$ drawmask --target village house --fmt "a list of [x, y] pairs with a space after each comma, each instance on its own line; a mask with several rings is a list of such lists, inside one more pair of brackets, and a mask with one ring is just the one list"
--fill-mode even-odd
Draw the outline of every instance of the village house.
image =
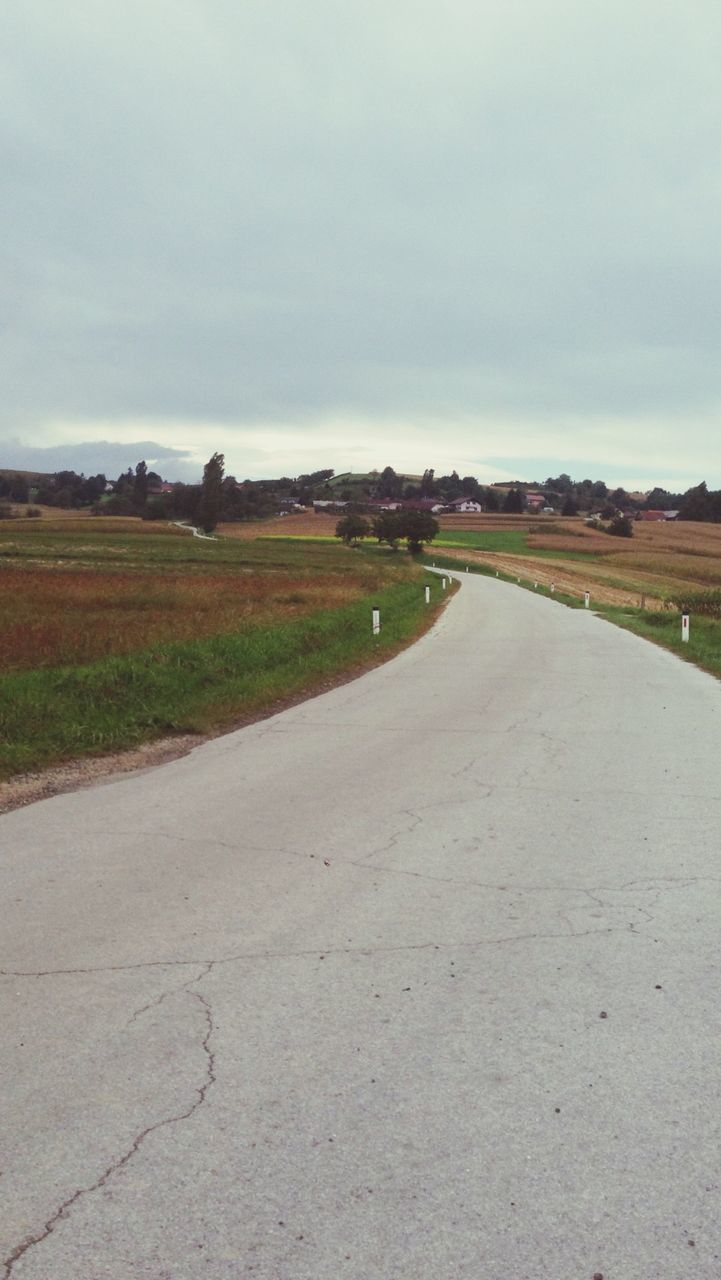
[[461, 497], [448, 504], [448, 509], [456, 513], [481, 513], [483, 510], [482, 504], [477, 500], [466, 497]]
[[546, 504], [547, 500], [544, 494], [534, 491], [528, 491], [524, 496], [526, 509], [530, 510], [537, 511], [542, 509]]

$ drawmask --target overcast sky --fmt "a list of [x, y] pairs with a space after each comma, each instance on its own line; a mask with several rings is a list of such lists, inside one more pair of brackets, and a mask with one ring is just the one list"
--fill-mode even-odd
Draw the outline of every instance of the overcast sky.
[[2, 334], [0, 465], [117, 472], [144, 457], [168, 478], [196, 478], [210, 453], [219, 449], [238, 478], [379, 467], [472, 473], [484, 481], [568, 473], [634, 488], [721, 486], [721, 235], [721, 5], [715, 0], [218, 0], [5, 0], [0, 17]]

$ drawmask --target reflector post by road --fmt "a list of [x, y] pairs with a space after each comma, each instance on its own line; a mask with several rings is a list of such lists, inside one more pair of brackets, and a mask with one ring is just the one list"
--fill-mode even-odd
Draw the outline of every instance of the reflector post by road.
[[425, 600], [426, 604], [430, 603], [430, 586], [425, 586]]
[[444, 591], [446, 590], [447, 580], [445, 576], [443, 576], [441, 580], [442, 586], [442, 590]]
[[588, 609], [590, 606], [590, 592], [586, 591], [584, 594], [584, 607]]
[[687, 613], [682, 616], [682, 627], [681, 638], [683, 642], [689, 642], [690, 626], [690, 617]]
[[380, 618], [380, 609], [374, 606], [372, 610], [372, 631], [373, 635], [379, 635], [381, 627]]
[[550, 593], [553, 594], [555, 593], [555, 583], [551, 583], [550, 586]]

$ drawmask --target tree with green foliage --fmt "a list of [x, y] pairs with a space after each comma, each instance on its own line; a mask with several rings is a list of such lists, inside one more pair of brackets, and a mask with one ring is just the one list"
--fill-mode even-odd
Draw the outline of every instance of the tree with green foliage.
[[522, 513], [524, 509], [524, 504], [523, 495], [519, 489], [511, 487], [508, 491], [504, 500], [502, 509], [504, 513]]
[[653, 510], [675, 510], [679, 509], [683, 499], [681, 495], [670, 492], [661, 487], [656, 486], [646, 495], [645, 508]]
[[362, 516], [355, 514], [350, 514], [343, 517], [336, 525], [335, 534], [347, 545], [351, 545], [368, 536], [371, 532], [369, 523]]
[[463, 496], [480, 501], [482, 500], [482, 494], [480, 485], [476, 477], [469, 475], [462, 478], [461, 483], [461, 492]]
[[398, 499], [402, 496], [404, 484], [403, 476], [398, 476], [393, 467], [387, 466], [382, 472], [378, 482], [377, 493], [380, 498]]
[[706, 521], [710, 519], [710, 495], [705, 481], [685, 492], [678, 515], [679, 520]]
[[438, 492], [444, 502], [449, 503], [465, 494], [460, 478], [455, 468], [450, 474], [440, 477], [436, 483]]
[[558, 493], [562, 494], [570, 492], [574, 486], [570, 476], [566, 473], [562, 473], [557, 477], [548, 477], [545, 482], [544, 489], [550, 489]]
[[204, 469], [199, 502], [196, 514], [196, 520], [199, 526], [207, 533], [211, 533], [216, 527], [221, 514], [223, 498], [224, 454], [214, 453], [209, 460]]
[[561, 512], [562, 516], [570, 517], [578, 515], [578, 504], [570, 493], [565, 498]]
[[405, 537], [408, 543], [408, 549], [411, 554], [421, 553], [424, 543], [432, 542], [439, 532], [439, 525], [429, 511], [410, 509], [402, 513], [403, 519], [399, 523], [402, 532], [400, 536]]
[[431, 468], [424, 471], [421, 481], [420, 488], [420, 496], [429, 498], [437, 496], [438, 488], [434, 474], [434, 469]]
[[146, 462], [143, 460], [136, 465], [134, 477], [133, 492], [133, 501], [136, 508], [141, 512], [147, 503], [148, 493], [148, 471]]
[[372, 528], [373, 536], [377, 538], [380, 543], [386, 543], [392, 550], [396, 550], [399, 539], [403, 537], [403, 522], [406, 512], [388, 510], [382, 512], [374, 518]]

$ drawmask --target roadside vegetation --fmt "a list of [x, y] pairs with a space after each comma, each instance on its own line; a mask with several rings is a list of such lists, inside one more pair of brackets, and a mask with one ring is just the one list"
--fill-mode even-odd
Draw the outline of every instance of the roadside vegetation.
[[[42, 519], [3, 520], [0, 533], [0, 778], [87, 754], [103, 754], [175, 733], [209, 731], [259, 714], [385, 658], [422, 632], [443, 600], [439, 581], [423, 573], [422, 563], [498, 576], [577, 608], [588, 589], [593, 610], [721, 676], [721, 526], [713, 523], [636, 523], [633, 538], [616, 538], [580, 519], [499, 513], [439, 516], [440, 529], [421, 558], [393, 548], [410, 531], [382, 516], [359, 547], [339, 544], [336, 516], [301, 513], [270, 521], [220, 524], [215, 539], [195, 539], [187, 529], [146, 519], [64, 514], [54, 520], [45, 513]], [[381, 606], [383, 622], [380, 638], [371, 637], [370, 603]], [[680, 612], [691, 614], [690, 643], [681, 643]], [[425, 608], [423, 586], [431, 586], [433, 608]]]
[[[0, 778], [87, 754], [114, 751], [172, 733], [204, 732], [263, 712], [282, 702], [386, 658], [424, 630], [442, 604], [441, 586], [407, 556], [374, 546], [351, 550], [339, 544], [232, 540], [202, 541], [170, 526], [120, 519], [112, 521], [4, 522], [0, 538]], [[378, 638], [371, 635], [371, 604], [381, 607], [382, 629]], [[424, 586], [432, 587], [432, 608], [425, 606]]]
[[[436, 546], [423, 557], [428, 565], [493, 576], [573, 608], [585, 608], [585, 591], [590, 593], [590, 608], [605, 619], [663, 647], [721, 679], [721, 584], [721, 529], [687, 524], [680, 529], [654, 525], [642, 530], [646, 551], [613, 561], [584, 557], [584, 563], [569, 564], [558, 556], [553, 564], [543, 558], [545, 552], [528, 548], [521, 554], [462, 552], [454, 548]], [[689, 639], [682, 641], [681, 614], [690, 617]]]

